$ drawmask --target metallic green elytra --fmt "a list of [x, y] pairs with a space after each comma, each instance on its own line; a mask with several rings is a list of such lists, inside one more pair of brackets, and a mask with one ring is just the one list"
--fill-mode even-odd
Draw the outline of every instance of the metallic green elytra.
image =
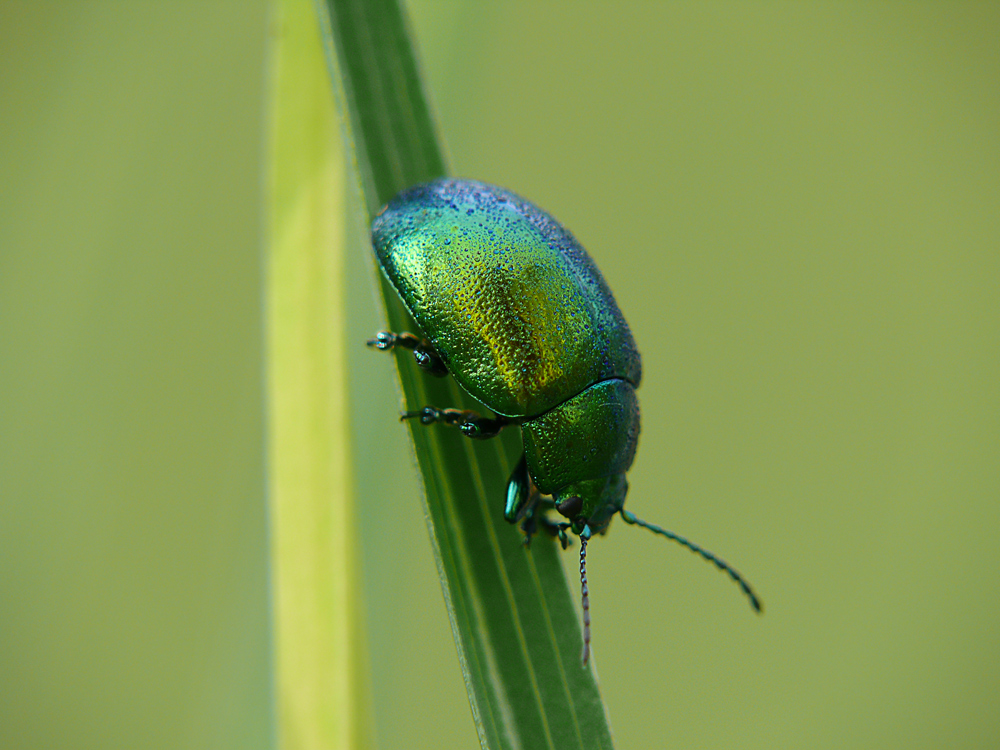
[[[581, 576], [584, 592], [585, 644], [590, 641], [585, 565], [586, 543], [593, 534], [604, 533], [615, 514], [682, 543], [731, 574], [759, 610], [759, 603], [744, 580], [717, 557], [665, 530], [639, 520], [623, 507], [628, 486], [625, 476], [634, 459], [641, 423], [636, 391], [641, 379], [641, 359], [629, 328], [599, 270], [573, 235], [539, 207], [505, 189], [472, 180], [441, 179], [403, 191], [385, 207], [372, 224], [372, 241], [379, 264], [423, 334], [381, 332], [370, 344], [384, 350], [400, 346], [413, 350], [418, 365], [437, 376], [452, 375], [465, 391], [494, 412], [495, 416], [432, 406], [403, 415], [429, 424], [438, 421], [457, 426], [470, 438], [490, 438], [509, 425], [520, 425], [525, 455], [510, 479], [504, 513], [507, 522], [520, 523], [529, 540], [539, 524], [558, 536], [566, 547], [568, 529], [581, 538]], [[554, 508], [566, 521], [552, 522], [544, 512]]]

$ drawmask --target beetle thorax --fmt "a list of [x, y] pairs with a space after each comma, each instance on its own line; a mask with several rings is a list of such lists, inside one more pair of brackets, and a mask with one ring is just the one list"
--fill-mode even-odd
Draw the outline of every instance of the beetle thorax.
[[592, 385], [577, 395], [545, 413], [522, 423], [525, 454], [529, 470], [540, 491], [545, 494], [569, 496], [565, 491], [568, 486], [590, 481], [587, 492], [596, 499], [604, 491], [596, 489], [610, 478], [625, 472], [633, 463], [639, 432], [639, 410], [634, 387], [627, 380], [613, 379]]

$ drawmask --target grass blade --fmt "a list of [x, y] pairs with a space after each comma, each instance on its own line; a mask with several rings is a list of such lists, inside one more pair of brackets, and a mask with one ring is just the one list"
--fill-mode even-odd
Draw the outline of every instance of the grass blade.
[[363, 633], [360, 622], [354, 501], [350, 471], [344, 320], [344, 225], [337, 218], [344, 213], [344, 167], [333, 102], [318, 37], [314, 10], [310, 0], [285, 0], [276, 4], [272, 36], [268, 205], [267, 322], [269, 426], [269, 469], [278, 745], [282, 750], [357, 749], [372, 747]]
[[[498, 439], [476, 444], [452, 430], [410, 424], [410, 430], [423, 480], [432, 542], [479, 740], [484, 748], [612, 748], [611, 733], [593, 671], [580, 663], [582, 638], [573, 595], [562, 568], [554, 541], [537, 537], [531, 550], [524, 549], [520, 532], [501, 519], [505, 484], [521, 453], [520, 435], [510, 429]], [[345, 137], [359, 180], [366, 223], [400, 189], [445, 174], [445, 165], [422, 87], [405, 20], [395, 0], [330, 0], [318, 3], [324, 41], [345, 120]], [[407, 409], [429, 404], [483, 409], [450, 379], [434, 380], [417, 371], [410, 357], [395, 355]], [[390, 329], [416, 330], [394, 291], [383, 278], [381, 285]]]

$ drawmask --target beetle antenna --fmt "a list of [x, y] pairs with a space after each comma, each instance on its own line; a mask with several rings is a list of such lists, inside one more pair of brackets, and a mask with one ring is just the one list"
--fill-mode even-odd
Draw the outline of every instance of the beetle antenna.
[[763, 609], [761, 602], [747, 581], [732, 567], [709, 551], [704, 549], [685, 538], [653, 524], [643, 521], [627, 510], [621, 508], [620, 513], [625, 521], [630, 524], [638, 525], [677, 542], [683, 546], [698, 554], [721, 570], [727, 573], [740, 587], [749, 600], [751, 605], [756, 612], [762, 613]]
[[584, 643], [582, 655], [582, 662], [585, 667], [588, 662], [590, 651], [590, 627], [589, 594], [586, 571], [586, 553], [588, 538], [581, 535], [580, 564], [582, 601], [583, 621], [583, 635]]

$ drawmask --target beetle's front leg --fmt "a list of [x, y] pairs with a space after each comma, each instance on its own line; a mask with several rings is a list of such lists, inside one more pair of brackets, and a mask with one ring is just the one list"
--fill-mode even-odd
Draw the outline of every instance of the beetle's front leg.
[[420, 368], [437, 377], [443, 377], [449, 374], [448, 369], [430, 341], [407, 332], [397, 333], [383, 331], [376, 334], [375, 338], [365, 342], [369, 346], [386, 352], [396, 347], [401, 347], [413, 351], [415, 361]]
[[552, 535], [558, 537], [563, 550], [572, 545], [566, 531], [571, 528], [571, 523], [561, 522], [554, 522], [543, 516], [541, 516], [539, 520], [544, 529]]
[[500, 416], [493, 418], [483, 417], [474, 411], [451, 408], [440, 409], [432, 406], [425, 406], [422, 410], [405, 412], [400, 416], [401, 420], [418, 418], [422, 424], [427, 425], [438, 422], [459, 427], [463, 434], [473, 439], [486, 439], [494, 437], [506, 426], [511, 423], [510, 419]]

